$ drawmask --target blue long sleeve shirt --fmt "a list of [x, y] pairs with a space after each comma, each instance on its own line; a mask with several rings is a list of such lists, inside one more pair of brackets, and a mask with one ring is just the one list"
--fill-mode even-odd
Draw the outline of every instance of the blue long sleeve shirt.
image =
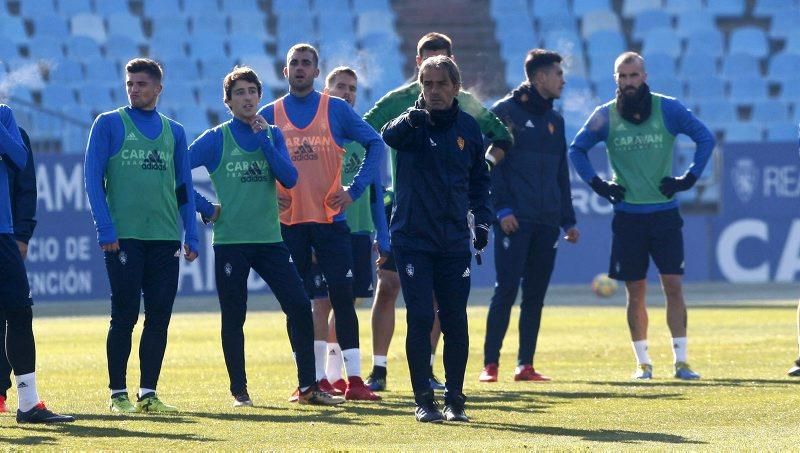
[[[106, 198], [104, 180], [109, 159], [119, 152], [124, 141], [124, 124], [118, 112], [110, 111], [98, 116], [92, 126], [87, 145], [84, 170], [86, 190], [89, 200], [98, 236], [98, 241], [102, 246], [117, 241], [118, 237], [111, 218]], [[192, 181], [185, 133], [182, 125], [169, 118], [169, 123], [175, 140], [174, 161], [176, 184], [176, 197], [186, 201], [178, 205], [184, 228], [184, 242], [197, 253], [198, 241]], [[154, 139], [161, 133], [162, 127], [160, 116], [156, 110], [149, 111], [126, 107], [126, 111], [142, 134], [150, 139]]]
[[[271, 171], [282, 185], [288, 189], [296, 185], [298, 174], [290, 159], [288, 153], [282, 133], [278, 127], [270, 125], [273, 141], [269, 141], [266, 131], [254, 134], [250, 125], [234, 117], [229, 123], [231, 132], [238, 145], [246, 151], [253, 151], [261, 147]], [[224, 140], [222, 124], [206, 131], [189, 146], [190, 163], [192, 169], [202, 166], [206, 168], [209, 174], [214, 172], [220, 164], [222, 157]], [[214, 205], [198, 192], [194, 191], [196, 210], [206, 217], [214, 216]]]
[[[696, 178], [700, 177], [710, 157], [715, 145], [715, 140], [713, 135], [706, 126], [675, 98], [656, 94], [661, 97], [661, 107], [664, 124], [669, 133], [675, 136], [682, 133], [690, 137], [697, 144], [692, 163], [686, 171], [692, 173]], [[569, 148], [569, 157], [573, 165], [580, 176], [586, 183], [590, 182], [597, 174], [588, 157], [588, 151], [598, 143], [607, 139], [609, 132], [609, 109], [614, 101], [611, 101], [595, 109], [595, 110], [578, 133]], [[678, 206], [677, 198], [663, 203], [641, 204], [634, 205], [623, 201], [613, 206], [616, 211], [635, 213], [649, 213], [674, 208]]]
[[27, 160], [27, 153], [11, 108], [4, 104], [0, 104], [0, 159], [5, 164], [0, 166], [0, 233], [7, 234], [14, 234], [13, 221], [9, 182], [9, 172], [15, 173], [26, 166]]
[[[328, 108], [329, 124], [333, 138], [337, 145], [343, 147], [347, 141], [355, 141], [362, 145], [366, 151], [365, 157], [360, 169], [347, 190], [350, 196], [354, 200], [361, 196], [366, 189], [374, 180], [375, 176], [378, 172], [385, 146], [381, 136], [355, 112], [347, 102], [339, 98], [331, 97]], [[294, 125], [299, 128], [307, 127], [316, 115], [321, 97], [321, 93], [314, 91], [302, 98], [289, 93], [282, 98], [287, 115]], [[270, 124], [275, 124], [274, 107], [276, 100], [260, 109], [258, 113], [264, 117]], [[334, 217], [335, 221], [344, 220], [345, 215], [343, 211]]]

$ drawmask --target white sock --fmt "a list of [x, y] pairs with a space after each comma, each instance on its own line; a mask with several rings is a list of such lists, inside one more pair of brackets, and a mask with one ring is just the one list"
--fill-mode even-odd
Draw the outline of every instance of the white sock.
[[327, 342], [323, 340], [319, 341], [315, 340], [314, 344], [315, 366], [316, 380], [319, 381], [325, 378], [325, 368], [327, 352]]
[[35, 376], [35, 372], [23, 375], [15, 376], [17, 387], [19, 409], [24, 412], [31, 410], [35, 406], [40, 403], [40, 399], [37, 390]]
[[127, 388], [123, 388], [124, 389], [115, 390], [110, 390], [112, 398], [115, 394], [123, 393], [127, 395]]
[[386, 368], [388, 363], [387, 356], [382, 356], [377, 355], [373, 356], [373, 366], [376, 366]]
[[677, 338], [672, 338], [672, 341], [674, 357], [675, 362], [687, 362], [687, 337], [679, 337]]
[[648, 353], [647, 340], [641, 340], [639, 341], [633, 341], [632, 344], [637, 361], [638, 364], [652, 364]]
[[435, 354], [432, 353], [430, 356], [430, 366], [433, 367], [435, 362]]
[[156, 392], [155, 389], [141, 388], [140, 387], [138, 394], [137, 394], [139, 398], [150, 393], [154, 393]]
[[332, 383], [342, 379], [342, 369], [343, 365], [341, 348], [338, 343], [327, 343], [327, 354], [326, 375], [329, 381]]
[[346, 350], [342, 351], [342, 355], [348, 378], [357, 377], [361, 377], [360, 358], [360, 348], [353, 348]]

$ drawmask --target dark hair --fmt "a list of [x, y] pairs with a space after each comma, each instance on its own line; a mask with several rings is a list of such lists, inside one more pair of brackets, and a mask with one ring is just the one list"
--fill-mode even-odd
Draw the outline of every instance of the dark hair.
[[338, 66], [331, 70], [330, 72], [326, 77], [325, 82], [325, 86], [329, 87], [334, 80], [337, 75], [341, 74], [346, 74], [351, 75], [357, 82], [358, 78], [354, 69], [346, 66]]
[[421, 65], [419, 69], [418, 82], [421, 86], [423, 82], [423, 73], [429, 68], [442, 69], [446, 70], [451, 81], [455, 85], [460, 85], [461, 81], [460, 72], [458, 67], [454, 61], [450, 57], [444, 56], [435, 56], [425, 60]]
[[421, 57], [424, 50], [425, 51], [432, 51], [447, 50], [447, 57], [452, 57], [452, 41], [448, 36], [441, 33], [432, 32], [425, 35], [418, 41], [417, 48], [417, 55]]
[[125, 67], [127, 73], [137, 73], [144, 72], [159, 82], [161, 82], [163, 75], [163, 70], [160, 64], [154, 60], [146, 58], [135, 58], [128, 62]]
[[317, 49], [310, 44], [306, 43], [299, 43], [292, 46], [287, 52], [286, 59], [288, 64], [289, 59], [294, 52], [312, 52], [314, 59], [314, 65], [318, 67], [319, 59], [319, 55]]
[[236, 82], [240, 80], [253, 83], [257, 86], [259, 97], [262, 95], [262, 84], [254, 70], [246, 66], [237, 66], [223, 78], [223, 88], [224, 100], [231, 100], [232, 90]]
[[540, 70], [548, 67], [553, 64], [562, 62], [562, 57], [556, 52], [545, 49], [536, 48], [528, 52], [524, 62], [525, 72], [528, 80], [532, 82], [536, 73]]

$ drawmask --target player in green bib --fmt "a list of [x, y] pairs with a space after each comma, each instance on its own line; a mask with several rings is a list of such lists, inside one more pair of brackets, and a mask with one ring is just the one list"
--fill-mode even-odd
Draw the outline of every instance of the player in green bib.
[[[681, 379], [699, 379], [699, 375], [691, 370], [687, 362], [687, 316], [682, 287], [684, 260], [682, 228], [683, 222], [678, 209], [677, 192], [689, 190], [701, 175], [715, 145], [713, 135], [693, 114], [674, 98], [650, 92], [643, 57], [633, 52], [625, 52], [616, 59], [614, 66], [618, 88], [616, 98], [596, 109], [575, 138], [569, 150], [570, 159], [582, 179], [588, 183], [596, 193], [614, 203], [613, 236], [609, 276], [625, 282], [627, 291], [627, 314], [633, 348], [637, 362], [634, 379], [652, 379], [652, 366], [647, 347], [648, 316], [645, 303], [646, 279], [650, 256], [658, 268], [667, 303], [667, 323], [672, 335], [674, 358], [674, 377]], [[696, 144], [694, 161], [682, 176], [672, 177], [674, 139], [680, 133], [688, 135]], [[600, 140], [605, 142], [613, 176], [611, 181], [602, 180], [593, 169], [586, 153]]]
[[[98, 116], [90, 133], [85, 162], [86, 187], [111, 286], [111, 319], [106, 346], [111, 397], [110, 408], [113, 412], [176, 412], [177, 408], [163, 403], [155, 393], [167, 342], [167, 331], [177, 290], [181, 249], [181, 230], [185, 230], [184, 255], [188, 262], [197, 258], [197, 236], [192, 184], [183, 127], [156, 111], [163, 73], [159, 64], [150, 59], [133, 59], [126, 66], [126, 84], [130, 105]], [[137, 321], [143, 297], [145, 308], [145, 319], [139, 350], [141, 376], [137, 402], [134, 406], [128, 398], [126, 372], [131, 346], [132, 331]], [[183, 227], [178, 220], [179, 211]]]
[[[378, 177], [370, 186], [367, 195], [355, 200], [345, 211], [346, 221], [350, 230], [353, 255], [353, 294], [355, 299], [373, 298], [373, 268], [372, 264], [373, 236], [380, 255], [377, 266], [383, 263], [389, 253], [389, 236], [383, 201], [383, 189]], [[335, 320], [330, 315], [332, 308], [323, 274], [318, 265], [314, 264], [311, 271], [312, 275], [305, 280], [314, 299], [315, 352], [317, 372], [318, 376], [325, 376], [320, 379], [320, 387], [335, 394], [344, 394], [347, 384], [342, 374], [343, 356], [335, 334]], [[352, 68], [341, 66], [333, 69], [326, 77], [326, 93], [343, 99], [354, 107], [357, 93], [357, 74]], [[356, 142], [349, 142], [344, 145], [345, 154], [343, 160], [341, 184], [346, 187], [351, 184], [360, 167], [366, 152], [363, 146]]]
[[215, 257], [215, 275], [222, 319], [221, 334], [224, 357], [229, 377], [234, 407], [253, 406], [246, 380], [243, 327], [247, 310], [247, 278], [252, 268], [269, 284], [286, 316], [291, 345], [295, 355], [298, 373], [298, 400], [301, 404], [334, 405], [344, 402], [344, 398], [334, 397], [320, 390], [315, 378], [312, 315], [306, 292], [282, 238], [279, 220], [276, 182], [290, 189], [297, 182], [297, 172], [290, 160], [280, 128], [269, 125], [257, 112], [263, 87], [256, 73], [248, 67], [237, 67], [223, 79], [224, 102], [233, 115], [232, 119], [204, 132], [189, 148], [192, 169], [202, 166], [208, 170], [218, 201], [214, 205], [195, 191], [196, 208], [206, 222], [213, 223], [213, 245]]

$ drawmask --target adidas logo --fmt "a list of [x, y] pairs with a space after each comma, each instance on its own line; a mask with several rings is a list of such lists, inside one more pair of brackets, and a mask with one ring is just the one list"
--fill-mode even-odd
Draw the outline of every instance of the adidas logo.
[[353, 277], [353, 273], [351, 269], [349, 269], [346, 274], [346, 278], [351, 278]]
[[235, 148], [231, 151], [231, 155], [234, 156], [239, 156], [243, 154], [239, 148]]
[[259, 167], [257, 163], [253, 162], [251, 162], [245, 174], [246, 175], [255, 176], [262, 175], [262, 171]]
[[471, 274], [470, 269], [471, 268], [466, 268], [463, 274], [462, 273], [462, 278], [470, 277]]
[[531, 128], [535, 128], [535, 126], [529, 118], [525, 124], [526, 127]]
[[26, 388], [29, 386], [24, 382], [20, 382], [22, 383], [19, 383], [17, 388], [19, 389]]
[[334, 356], [336, 356], [337, 355], [335, 350], [331, 349], [328, 354]]
[[135, 133], [133, 132], [131, 132], [127, 135], [126, 140], [129, 140], [134, 141], [139, 140], [138, 139]]
[[435, 147], [437, 146], [436, 142], [433, 141], [432, 138], [429, 138], [430, 142], [430, 146]]

